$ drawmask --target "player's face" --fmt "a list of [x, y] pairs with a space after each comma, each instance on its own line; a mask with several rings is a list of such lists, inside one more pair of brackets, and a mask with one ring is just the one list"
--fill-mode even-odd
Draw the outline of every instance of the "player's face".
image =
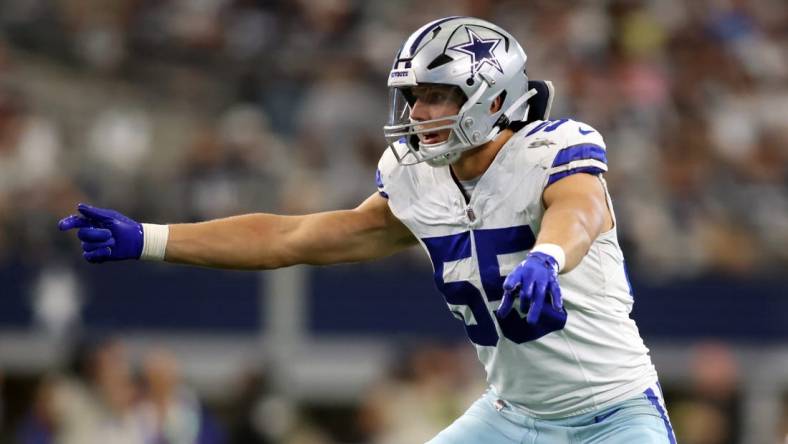
[[[426, 124], [413, 127], [416, 131], [450, 125], [451, 120], [435, 120], [444, 117], [453, 116], [458, 113], [464, 100], [462, 92], [456, 87], [445, 85], [414, 86], [410, 91], [414, 100], [411, 110], [410, 117], [413, 122], [434, 121]], [[439, 131], [419, 133], [418, 136], [421, 143], [426, 144], [433, 144], [446, 141], [451, 133], [452, 129], [444, 129]]]

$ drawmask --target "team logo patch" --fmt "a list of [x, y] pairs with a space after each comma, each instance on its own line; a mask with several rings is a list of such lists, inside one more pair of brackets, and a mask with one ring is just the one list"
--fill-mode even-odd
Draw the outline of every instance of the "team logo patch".
[[528, 147], [529, 148], [549, 147], [553, 145], [556, 145], [556, 143], [547, 139], [537, 139], [529, 144]]
[[471, 76], [475, 75], [486, 63], [491, 66], [503, 73], [502, 67], [494, 53], [494, 51], [500, 43], [502, 39], [496, 38], [483, 39], [470, 28], [466, 28], [469, 38], [469, 42], [451, 47], [450, 49], [470, 55], [472, 59]]

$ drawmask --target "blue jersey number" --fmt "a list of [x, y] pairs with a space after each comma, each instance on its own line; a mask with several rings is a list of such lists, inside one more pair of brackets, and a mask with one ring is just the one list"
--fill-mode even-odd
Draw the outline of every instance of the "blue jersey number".
[[[470, 310], [472, 319], [468, 319], [458, 307], [452, 307], [452, 311], [464, 321], [469, 339], [476, 344], [486, 346], [495, 346], [499, 338], [492, 315], [488, 309], [487, 302], [496, 302], [503, 298], [503, 284], [505, 277], [501, 275], [499, 260], [499, 256], [529, 250], [535, 244], [535, 236], [528, 225], [514, 227], [471, 231], [445, 236], [422, 239], [428, 249], [435, 272], [434, 276], [436, 284], [450, 306], [467, 306]], [[565, 310], [557, 312], [547, 303], [537, 324], [531, 326], [513, 309], [506, 318], [496, 318], [505, 337], [513, 342], [522, 343], [537, 339], [553, 331], [562, 329], [565, 325], [567, 316]], [[481, 278], [481, 285], [487, 297], [486, 301], [479, 288], [469, 281], [475, 273], [476, 265], [472, 259], [471, 235], [475, 243], [478, 261], [478, 274]]]

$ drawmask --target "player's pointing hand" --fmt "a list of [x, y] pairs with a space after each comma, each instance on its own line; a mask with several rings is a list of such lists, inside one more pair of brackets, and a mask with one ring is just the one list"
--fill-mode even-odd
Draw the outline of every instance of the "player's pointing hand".
[[130, 259], [139, 259], [142, 253], [143, 245], [143, 229], [141, 224], [114, 210], [99, 208], [80, 203], [77, 208], [80, 214], [73, 214], [59, 221], [58, 226], [61, 231], [71, 230], [77, 228], [77, 236], [82, 242], [83, 256], [88, 262], [97, 263]]
[[520, 305], [520, 312], [527, 313], [526, 322], [533, 325], [537, 323], [543, 308], [545, 299], [549, 293], [551, 297], [553, 308], [557, 311], [561, 311], [563, 306], [560, 289], [557, 278], [559, 266], [555, 258], [548, 254], [541, 252], [531, 252], [507, 277], [504, 282], [504, 295], [497, 312], [500, 318], [506, 317], [512, 309], [515, 299], [519, 295]]

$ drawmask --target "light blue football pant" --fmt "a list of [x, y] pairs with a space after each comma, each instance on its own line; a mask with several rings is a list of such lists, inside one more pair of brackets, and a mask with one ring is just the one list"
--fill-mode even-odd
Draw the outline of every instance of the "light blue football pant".
[[599, 411], [565, 418], [548, 420], [531, 417], [489, 391], [478, 400], [457, 420], [426, 444], [634, 444], [675, 444], [676, 442], [658, 384], [636, 397], [613, 405]]

